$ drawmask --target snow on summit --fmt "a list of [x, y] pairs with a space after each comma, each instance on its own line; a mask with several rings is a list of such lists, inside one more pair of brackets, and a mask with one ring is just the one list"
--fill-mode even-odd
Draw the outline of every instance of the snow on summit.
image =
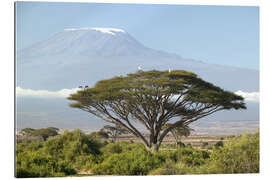
[[115, 35], [115, 31], [116, 32], [126, 33], [124, 30], [116, 28], [70, 28], [68, 29], [64, 29], [64, 31], [71, 31], [86, 30], [93, 30], [108, 34]]
[[115, 35], [114, 32], [120, 32], [125, 33], [125, 31], [121, 29], [113, 28], [92, 28], [92, 30], [100, 31], [101, 32], [110, 34]]

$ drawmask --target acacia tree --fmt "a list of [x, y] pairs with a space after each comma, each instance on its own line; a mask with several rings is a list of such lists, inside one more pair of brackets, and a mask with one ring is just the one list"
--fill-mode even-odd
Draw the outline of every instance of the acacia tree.
[[[107, 122], [120, 125], [132, 134], [141, 139], [145, 146], [153, 151], [157, 151], [164, 138], [172, 129], [181, 125], [187, 125], [199, 119], [221, 110], [238, 109], [246, 109], [243, 97], [237, 95], [231, 92], [223, 90], [220, 88], [199, 78], [196, 74], [182, 70], [166, 71], [161, 71], [153, 70], [151, 71], [139, 72], [100, 81], [96, 83], [94, 87], [81, 90], [76, 93], [69, 96], [67, 99], [77, 101], [69, 106], [91, 113]], [[135, 126], [140, 123], [146, 128], [149, 133], [149, 138], [144, 137], [141, 131]], [[163, 126], [175, 117], [179, 120], [172, 123], [166, 129], [162, 130]]]
[[93, 132], [88, 135], [90, 138], [96, 138], [94, 139], [99, 138], [108, 139], [109, 137], [108, 133], [104, 131], [103, 130], [102, 128], [101, 130]]
[[128, 132], [127, 130], [122, 127], [123, 126], [116, 124], [118, 125], [113, 126], [107, 125], [102, 128], [101, 131], [105, 132], [111, 137], [112, 141], [112, 142], [116, 142], [117, 137], [122, 134], [127, 134]]
[[[170, 130], [171, 133], [175, 140], [176, 146], [178, 143], [179, 142], [180, 142], [181, 137], [184, 136], [186, 137], [190, 135], [192, 133], [190, 132], [194, 130], [187, 125], [185, 125], [179, 124], [178, 126]], [[162, 129], [165, 129], [169, 127], [170, 125], [171, 127], [171, 123], [166, 123], [163, 127]]]

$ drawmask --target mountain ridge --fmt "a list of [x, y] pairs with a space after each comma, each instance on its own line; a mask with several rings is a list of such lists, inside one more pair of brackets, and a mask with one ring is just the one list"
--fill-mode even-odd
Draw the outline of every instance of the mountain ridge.
[[[226, 89], [234, 91], [240, 90], [247, 91], [259, 91], [259, 71], [220, 65], [208, 64], [200, 61], [185, 59], [178, 55], [152, 49], [143, 45], [127, 32], [121, 29], [105, 28], [81, 28], [74, 29], [64, 30], [53, 35], [46, 40], [38, 42], [27, 48], [21, 50], [17, 52], [17, 85], [24, 88], [53, 90], [78, 87], [78, 85], [85, 84], [93, 85], [96, 81], [121, 74], [122, 75], [136, 71], [139, 64], [143, 65], [143, 70], [147, 70], [154, 69], [158, 70], [177, 69], [182, 69], [194, 72], [203, 78]], [[249, 78], [249, 82], [244, 81]]]

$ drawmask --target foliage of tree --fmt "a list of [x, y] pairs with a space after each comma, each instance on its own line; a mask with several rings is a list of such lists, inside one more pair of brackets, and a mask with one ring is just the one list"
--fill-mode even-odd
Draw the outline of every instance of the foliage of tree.
[[[93, 88], [88, 88], [81, 90], [76, 93], [69, 96], [68, 99], [77, 102], [70, 104], [71, 107], [80, 109], [88, 112], [110, 123], [119, 125], [137, 137], [140, 138], [147, 148], [157, 152], [164, 138], [170, 131], [176, 127], [189, 125], [192, 122], [221, 110], [238, 109], [246, 109], [243, 97], [237, 95], [231, 92], [226, 91], [203, 80], [193, 73], [182, 70], [164, 71], [151, 70], [153, 71], [139, 72], [109, 79], [97, 82]], [[137, 128], [136, 123], [142, 124], [147, 130], [150, 135], [147, 139]], [[178, 118], [178, 120], [162, 131], [162, 127], [173, 118]]]

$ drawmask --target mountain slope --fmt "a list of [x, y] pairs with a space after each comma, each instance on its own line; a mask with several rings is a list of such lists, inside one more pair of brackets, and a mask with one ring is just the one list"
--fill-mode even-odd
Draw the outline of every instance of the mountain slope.
[[36, 89], [57, 90], [65, 88], [72, 88], [87, 84], [91, 86], [95, 84], [96, 81], [121, 74], [122, 75], [136, 71], [139, 64], [143, 65], [143, 70], [158, 69], [158, 70], [177, 69], [183, 69], [194, 72], [204, 79], [224, 88], [233, 91], [241, 90], [248, 91], [259, 91], [259, 72], [255, 70], [244, 69], [218, 65], [208, 64], [198, 61], [184, 59], [177, 55], [171, 54], [146, 47], [139, 42], [125, 31], [120, 29], [104, 28], [85, 28], [81, 29], [67, 29], [54, 35], [48, 39], [37, 43], [27, 48], [17, 52], [17, 86], [25, 88]]

